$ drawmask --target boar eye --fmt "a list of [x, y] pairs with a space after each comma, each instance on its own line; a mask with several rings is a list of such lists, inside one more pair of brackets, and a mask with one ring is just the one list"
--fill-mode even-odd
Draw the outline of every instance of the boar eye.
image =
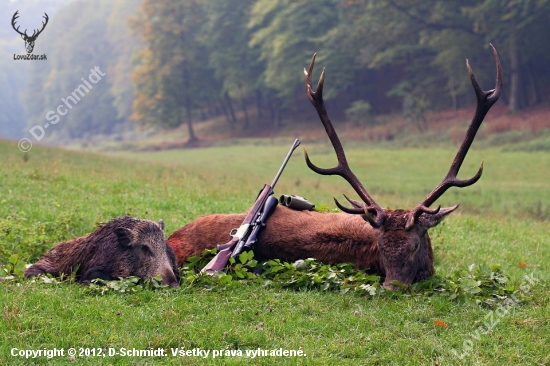
[[147, 255], [152, 256], [153, 254], [150, 248], [146, 245], [141, 245], [141, 247], [140, 247], [143, 254]]

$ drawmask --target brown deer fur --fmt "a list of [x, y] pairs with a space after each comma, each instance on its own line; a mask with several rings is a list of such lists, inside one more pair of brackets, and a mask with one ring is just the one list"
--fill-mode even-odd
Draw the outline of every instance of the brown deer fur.
[[[258, 259], [265, 260], [277, 258], [290, 261], [308, 258], [314, 258], [329, 264], [352, 262], [359, 268], [386, 276], [385, 286], [390, 287], [389, 282], [394, 279], [407, 284], [430, 277], [434, 273], [432, 249], [427, 229], [436, 225], [454, 209], [441, 210], [439, 214], [429, 216], [422, 215], [413, 229], [405, 232], [406, 215], [408, 211], [398, 210], [385, 210], [388, 216], [387, 223], [383, 230], [375, 229], [360, 216], [343, 213], [321, 213], [313, 211], [296, 211], [279, 205], [269, 220], [265, 229], [260, 233], [255, 250]], [[174, 232], [168, 239], [168, 243], [174, 250], [179, 266], [190, 256], [201, 255], [204, 249], [211, 249], [230, 240], [229, 231], [240, 226], [247, 213], [241, 214], [215, 214], [203, 216]], [[380, 250], [378, 242], [382, 244], [382, 250], [386, 257], [384, 261], [380, 261]], [[403, 260], [402, 256], [412, 256], [411, 260]], [[414, 243], [412, 249], [408, 242]]]

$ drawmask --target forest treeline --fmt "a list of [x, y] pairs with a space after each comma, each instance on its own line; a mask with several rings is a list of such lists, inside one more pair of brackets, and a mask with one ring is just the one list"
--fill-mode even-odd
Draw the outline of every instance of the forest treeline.
[[417, 124], [426, 110], [457, 108], [475, 101], [465, 64], [467, 57], [484, 89], [494, 86], [495, 68], [489, 42], [498, 49], [503, 66], [505, 87], [501, 99], [512, 111], [550, 100], [550, 0], [181, 0], [177, 1], [133, 0], [83, 0], [71, 2], [56, 14], [39, 40], [48, 57], [48, 62], [32, 62], [24, 104], [31, 118], [28, 126], [45, 123], [45, 115], [75, 90], [97, 65], [106, 75], [60, 120], [55, 135], [72, 138], [120, 132], [139, 126], [177, 127], [186, 123], [191, 141], [196, 138], [192, 124], [215, 115], [239, 132], [249, 128], [277, 128], [292, 116], [296, 122], [304, 109], [312, 110], [305, 97], [303, 69], [317, 52], [315, 80], [324, 66], [327, 70], [324, 95], [333, 116], [369, 120], [369, 116], [400, 111]]

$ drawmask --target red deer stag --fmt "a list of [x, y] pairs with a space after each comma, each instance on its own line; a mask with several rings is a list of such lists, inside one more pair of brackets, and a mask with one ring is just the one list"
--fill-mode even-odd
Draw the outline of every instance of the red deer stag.
[[[390, 289], [396, 289], [390, 282], [396, 280], [406, 284], [425, 279], [434, 274], [433, 255], [428, 229], [434, 227], [459, 206], [432, 209], [428, 208], [451, 187], [467, 187], [478, 181], [482, 173], [483, 161], [475, 177], [465, 180], [455, 178], [486, 114], [500, 96], [502, 80], [500, 63], [497, 52], [491, 44], [496, 64], [496, 88], [485, 92], [479, 86], [467, 61], [467, 67], [477, 98], [477, 108], [471, 124], [446, 177], [418, 206], [411, 210], [393, 210], [381, 208], [372, 198], [349, 167], [340, 141], [328, 117], [322, 97], [322, 93], [325, 71], [321, 74], [315, 93], [311, 86], [311, 77], [315, 58], [314, 54], [308, 71], [304, 70], [308, 97], [316, 109], [335, 150], [338, 160], [338, 166], [330, 169], [319, 168], [312, 164], [307, 154], [305, 156], [308, 167], [320, 175], [338, 175], [347, 180], [363, 202], [347, 199], [354, 208], [346, 208], [335, 200], [336, 204], [345, 213], [323, 213], [307, 211], [295, 211], [279, 205], [270, 219], [266, 228], [260, 235], [255, 251], [258, 258], [264, 260], [276, 258], [293, 261], [300, 259], [315, 258], [325, 263], [333, 264], [352, 261], [359, 268], [368, 269], [385, 277], [384, 286]], [[218, 244], [227, 242], [230, 230], [240, 225], [246, 214], [215, 214], [203, 216], [174, 232], [168, 240], [176, 254], [178, 265], [182, 264], [189, 256], [201, 254], [205, 248], [213, 248]]]

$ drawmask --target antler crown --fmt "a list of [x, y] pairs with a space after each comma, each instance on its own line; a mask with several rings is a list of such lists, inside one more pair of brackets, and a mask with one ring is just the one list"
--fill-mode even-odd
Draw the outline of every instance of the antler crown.
[[[308, 98], [314, 106], [337, 155], [338, 163], [337, 167], [326, 169], [317, 167], [310, 160], [306, 151], [305, 154], [306, 163], [311, 170], [322, 175], [338, 175], [346, 179], [363, 201], [361, 202], [350, 199], [344, 195], [347, 200], [352, 204], [353, 208], [342, 206], [335, 198], [335, 203], [342, 211], [352, 214], [363, 214], [371, 225], [376, 228], [382, 226], [387, 216], [385, 212], [373, 199], [349, 167], [342, 145], [327, 114], [322, 96], [325, 74], [324, 68], [318, 82], [316, 91], [312, 91], [311, 78], [316, 55], [314, 53], [308, 70], [304, 69], [306, 84], [306, 90]], [[445, 178], [423, 201], [408, 213], [405, 229], [410, 230], [413, 226], [422, 213], [432, 215], [439, 213], [441, 206], [432, 209], [428, 208], [451, 187], [467, 187], [477, 182], [481, 176], [483, 169], [483, 160], [476, 175], [469, 179], [460, 180], [456, 177], [479, 128], [489, 110], [500, 97], [502, 86], [502, 71], [500, 61], [496, 50], [491, 43], [497, 70], [495, 88], [485, 92], [480, 88], [467, 59], [466, 64], [477, 99], [476, 111], [468, 129], [465, 137]], [[458, 205], [451, 208], [455, 209]]]

